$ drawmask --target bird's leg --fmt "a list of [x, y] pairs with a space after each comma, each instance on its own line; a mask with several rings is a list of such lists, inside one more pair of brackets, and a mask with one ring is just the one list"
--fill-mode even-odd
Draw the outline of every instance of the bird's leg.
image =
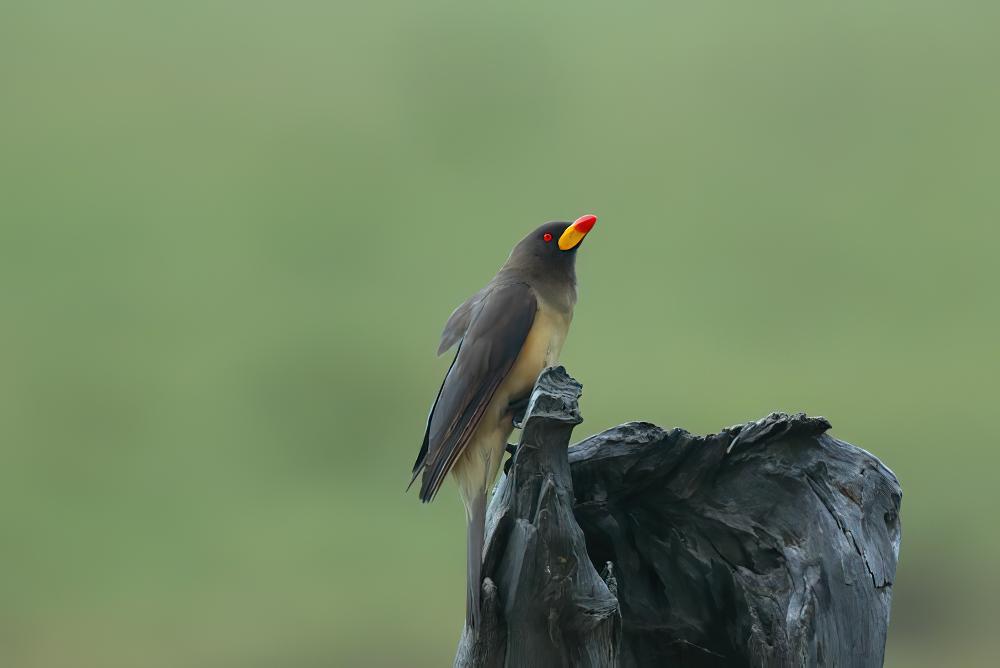
[[530, 395], [510, 402], [508, 405], [508, 411], [512, 416], [512, 424], [516, 427], [521, 429], [525, 414], [530, 399]]

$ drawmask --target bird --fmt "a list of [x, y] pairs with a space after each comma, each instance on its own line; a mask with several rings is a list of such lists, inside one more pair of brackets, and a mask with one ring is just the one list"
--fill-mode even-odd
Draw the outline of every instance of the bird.
[[442, 331], [438, 356], [457, 344], [457, 350], [429, 413], [422, 445], [414, 465], [410, 486], [421, 476], [419, 499], [425, 503], [433, 500], [449, 474], [456, 480], [468, 521], [466, 623], [471, 628], [481, 627], [481, 574], [487, 495], [497, 475], [517, 413], [525, 407], [537, 377], [544, 368], [556, 364], [568, 332], [577, 298], [575, 266], [577, 251], [598, 220], [595, 215], [583, 215], [572, 222], [556, 221], [543, 224], [518, 242], [493, 279], [454, 310]]

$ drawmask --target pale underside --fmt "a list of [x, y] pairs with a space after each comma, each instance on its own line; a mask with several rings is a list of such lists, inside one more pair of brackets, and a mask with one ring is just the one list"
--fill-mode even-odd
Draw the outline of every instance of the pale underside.
[[498, 472], [506, 444], [513, 429], [511, 412], [508, 407], [511, 402], [529, 395], [541, 370], [557, 362], [573, 315], [561, 313], [539, 300], [534, 321], [523, 346], [510, 371], [496, 391], [468, 445], [456, 461], [451, 471], [459, 486], [467, 512], [473, 507], [473, 501], [481, 497], [490, 487]]

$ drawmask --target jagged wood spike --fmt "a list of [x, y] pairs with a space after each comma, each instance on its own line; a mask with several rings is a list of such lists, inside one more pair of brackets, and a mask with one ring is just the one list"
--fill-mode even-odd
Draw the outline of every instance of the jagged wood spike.
[[502, 477], [489, 508], [484, 566], [484, 631], [476, 638], [467, 628], [459, 645], [456, 666], [720, 666], [881, 665], [900, 539], [900, 486], [892, 472], [870, 453], [829, 436], [826, 419], [779, 413], [705, 437], [640, 422], [621, 425], [566, 449], [572, 428], [581, 421], [577, 404], [581, 388], [560, 366], [542, 371], [526, 412], [523, 435], [508, 474]]

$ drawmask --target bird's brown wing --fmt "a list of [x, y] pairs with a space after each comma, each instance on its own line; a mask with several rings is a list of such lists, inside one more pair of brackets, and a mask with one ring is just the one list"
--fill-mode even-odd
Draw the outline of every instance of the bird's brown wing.
[[518, 356], [532, 326], [537, 308], [536, 296], [526, 283], [513, 283], [496, 286], [484, 296], [474, 314], [430, 414], [424, 444], [425, 451], [415, 467], [414, 478], [423, 470], [420, 499], [429, 502], [436, 495], [448, 473], [469, 442], [494, 394], [509, 372]]
[[441, 355], [464, 337], [477, 308], [485, 296], [493, 287], [488, 285], [473, 295], [454, 310], [443, 329], [437, 354]]

